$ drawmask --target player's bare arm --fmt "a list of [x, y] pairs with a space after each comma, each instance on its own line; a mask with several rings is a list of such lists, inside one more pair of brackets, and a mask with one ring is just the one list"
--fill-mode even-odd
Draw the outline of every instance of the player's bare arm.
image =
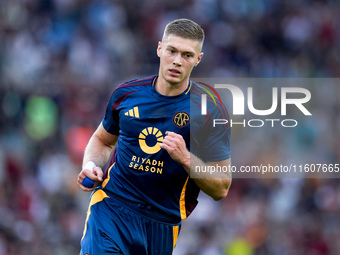
[[[230, 166], [230, 159], [231, 158], [216, 162], [209, 162], [205, 163], [187, 150], [185, 142], [182, 136], [173, 132], [167, 131], [164, 139], [162, 144], [160, 144], [161, 148], [165, 149], [174, 160], [179, 163], [182, 164], [186, 171], [190, 174], [190, 171], [195, 171], [196, 166], [216, 166], [218, 165], [222, 167], [225, 166]], [[204, 172], [195, 173], [196, 177], [194, 180], [198, 187], [204, 192], [215, 200], [219, 200], [227, 196], [229, 188], [231, 184], [231, 175], [228, 173], [221, 173], [222, 176], [218, 178], [212, 178], [210, 173]]]
[[[80, 188], [85, 191], [92, 191], [96, 185], [92, 188], [88, 188], [82, 185], [82, 183], [85, 177], [89, 178], [97, 183], [103, 181], [103, 172], [101, 167], [106, 163], [110, 155], [112, 150], [117, 142], [118, 136], [108, 133], [104, 128], [102, 124], [100, 124], [97, 129], [92, 136], [85, 150], [83, 161], [82, 171], [79, 173], [77, 183]], [[95, 166], [91, 170], [89, 166]], [[87, 164], [92, 161], [93, 163]]]

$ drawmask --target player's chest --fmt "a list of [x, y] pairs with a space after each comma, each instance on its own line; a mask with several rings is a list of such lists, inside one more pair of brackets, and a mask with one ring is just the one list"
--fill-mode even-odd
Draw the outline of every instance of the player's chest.
[[185, 100], [177, 102], [162, 102], [158, 100], [153, 100], [153, 98], [148, 98], [148, 100], [137, 100], [129, 99], [122, 103], [120, 107], [119, 120], [120, 129], [122, 135], [132, 138], [140, 138], [145, 136], [152, 135], [160, 137], [164, 137], [166, 131], [172, 131], [182, 135], [184, 137], [188, 137], [190, 132], [190, 105], [189, 100]]

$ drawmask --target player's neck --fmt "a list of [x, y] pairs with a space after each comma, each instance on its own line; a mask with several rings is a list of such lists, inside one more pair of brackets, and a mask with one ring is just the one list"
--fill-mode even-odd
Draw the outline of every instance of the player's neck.
[[164, 79], [159, 76], [158, 76], [154, 84], [156, 91], [162, 95], [167, 96], [176, 96], [184, 92], [187, 88], [189, 83], [189, 79], [187, 79], [180, 83], [172, 84], [168, 82]]

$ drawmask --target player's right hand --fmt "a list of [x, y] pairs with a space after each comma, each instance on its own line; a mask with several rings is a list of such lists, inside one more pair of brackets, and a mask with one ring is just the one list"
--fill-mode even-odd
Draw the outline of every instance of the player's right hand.
[[[99, 183], [103, 181], [103, 172], [101, 168], [99, 167], [93, 167], [92, 171], [88, 169], [84, 169], [79, 173], [77, 181], [78, 186], [84, 191], [93, 191]], [[82, 184], [85, 177], [87, 177], [95, 182], [94, 186], [91, 188], [86, 187]]]

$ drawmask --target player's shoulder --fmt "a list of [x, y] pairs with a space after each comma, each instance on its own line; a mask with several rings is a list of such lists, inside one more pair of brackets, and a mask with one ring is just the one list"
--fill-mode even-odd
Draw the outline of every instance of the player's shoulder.
[[147, 85], [152, 85], [153, 82], [156, 77], [156, 75], [152, 75], [144, 78], [135, 79], [127, 81], [117, 86], [118, 87], [114, 90], [125, 89], [133, 89], [139, 87], [143, 87]]
[[[197, 105], [199, 109], [206, 108], [210, 115], [216, 115], [229, 116], [228, 111], [226, 107], [216, 90], [210, 85], [205, 83], [199, 82], [193, 82], [192, 88], [191, 91], [190, 100], [195, 104], [193, 105]], [[206, 104], [203, 107], [202, 103]]]
[[215, 89], [210, 85], [205, 83], [199, 82], [192, 82], [191, 97], [192, 100], [202, 102], [202, 96], [203, 98], [204, 94], [207, 99], [208, 103], [211, 103], [217, 105], [223, 105], [223, 103], [219, 95]]
[[119, 97], [123, 95], [150, 88], [156, 76], [154, 74], [153, 76], [149, 76], [144, 78], [135, 79], [126, 81], [125, 82], [118, 85], [114, 90], [111, 96]]

